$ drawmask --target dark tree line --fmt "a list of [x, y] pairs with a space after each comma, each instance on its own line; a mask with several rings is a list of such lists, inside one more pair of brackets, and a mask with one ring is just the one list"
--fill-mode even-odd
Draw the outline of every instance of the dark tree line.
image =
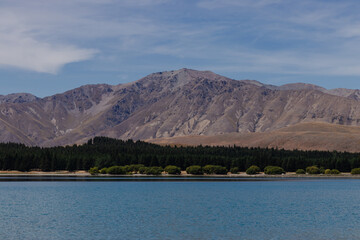
[[320, 151], [280, 150], [272, 148], [222, 147], [199, 146], [195, 147], [179, 147], [161, 146], [140, 141], [135, 142], [131, 140], [124, 141], [103, 137], [96, 137], [90, 140], [86, 144], [62, 147], [41, 148], [39, 147], [29, 147], [22, 144], [8, 143], [0, 143], [0, 169], [5, 170], [13, 170], [28, 171], [32, 169], [40, 169], [44, 171], [67, 170], [71, 171], [78, 170], [87, 170], [95, 166], [100, 169], [104, 167], [115, 166], [121, 166], [133, 164], [142, 164], [146, 166], [158, 166], [165, 167], [169, 165], [179, 166], [183, 170], [192, 165], [221, 165], [229, 169], [234, 167], [238, 167], [240, 171], [245, 171], [250, 165], [256, 165], [263, 169], [267, 166], [279, 166], [288, 172], [304, 169], [308, 166], [316, 165], [328, 169], [337, 169], [343, 172], [349, 172], [351, 169], [360, 167], [360, 153], [355, 153], [328, 151]]

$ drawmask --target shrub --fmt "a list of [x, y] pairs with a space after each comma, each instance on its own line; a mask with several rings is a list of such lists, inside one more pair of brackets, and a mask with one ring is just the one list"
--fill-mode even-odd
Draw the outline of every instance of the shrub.
[[325, 170], [325, 174], [340, 174], [340, 171], [336, 169], [331, 169], [333, 170], [327, 169]]
[[203, 167], [202, 170], [204, 174], [214, 174], [215, 169], [215, 165], [207, 165]]
[[148, 167], [140, 167], [138, 172], [141, 174], [145, 174], [147, 171]]
[[103, 168], [100, 170], [100, 174], [107, 174], [107, 168]]
[[181, 173], [181, 169], [179, 167], [171, 165], [169, 165], [165, 167], [164, 171], [169, 174], [179, 174]]
[[224, 167], [217, 165], [207, 165], [202, 168], [204, 173], [209, 174], [227, 174], [227, 169]]
[[125, 174], [126, 172], [124, 167], [120, 166], [111, 166], [113, 167], [109, 167], [107, 170], [107, 173], [110, 174]]
[[159, 175], [163, 172], [163, 168], [162, 167], [158, 167], [152, 166], [154, 167], [148, 167], [145, 172], [148, 175]]
[[139, 172], [139, 170], [142, 166], [143, 167], [145, 166], [142, 164], [134, 164], [130, 165], [127, 165], [127, 170], [130, 172]]
[[234, 167], [230, 169], [230, 171], [232, 174], [236, 174], [240, 172], [238, 167]]
[[92, 175], [95, 175], [99, 173], [99, 171], [98, 167], [94, 167], [89, 169], [89, 173]]
[[276, 166], [267, 166], [266, 168], [265, 166], [264, 172], [265, 174], [272, 175], [277, 175], [285, 173], [284, 169], [280, 167]]
[[320, 174], [320, 169], [316, 166], [310, 166], [306, 168], [306, 172], [309, 174]]
[[354, 175], [360, 174], [360, 168], [355, 168], [351, 170], [351, 174]]
[[325, 174], [325, 169], [322, 167], [320, 167], [319, 170], [320, 174]]
[[304, 169], [298, 169], [297, 171], [296, 169], [296, 174], [305, 174], [306, 173]]
[[202, 175], [203, 173], [201, 166], [195, 165], [191, 166], [190, 166], [186, 168], [186, 172], [189, 174], [198, 175]]
[[133, 172], [132, 171], [132, 170], [130, 166], [131, 165], [126, 165], [124, 166], [123, 167], [124, 171], [127, 173]]
[[222, 166], [216, 166], [215, 169], [214, 173], [217, 174], [227, 174], [228, 172], [227, 168]]
[[246, 171], [246, 174], [251, 175], [257, 174], [261, 172], [259, 171], [261, 171], [259, 167], [255, 165], [250, 166]]

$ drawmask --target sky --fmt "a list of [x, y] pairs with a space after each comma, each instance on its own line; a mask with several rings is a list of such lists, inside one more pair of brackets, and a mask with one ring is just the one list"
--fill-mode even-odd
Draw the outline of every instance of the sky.
[[199, 70], [208, 70], [235, 79], [252, 79], [268, 84], [280, 85], [288, 83], [301, 82], [316, 84], [328, 88], [360, 88], [360, 2], [355, 0], [217, 0], [41, 0], [0, 0], [0, 94], [7, 94], [17, 92], [28, 92], [40, 97], [62, 92], [87, 84], [107, 83], [112, 85], [134, 81], [154, 72], [189, 68]]

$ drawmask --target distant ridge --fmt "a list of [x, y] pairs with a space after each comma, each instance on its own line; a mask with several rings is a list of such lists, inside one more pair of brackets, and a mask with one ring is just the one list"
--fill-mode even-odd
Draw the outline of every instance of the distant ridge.
[[253, 80], [235, 80], [207, 71], [198, 71], [184, 68], [179, 70], [154, 73], [134, 82], [112, 86], [107, 84], [87, 85], [59, 94], [43, 98], [39, 98], [27, 93], [0, 96], [0, 142], [12, 141], [30, 145], [49, 146], [82, 143], [95, 136], [105, 136], [123, 139], [152, 139], [188, 136], [213, 136], [229, 134], [268, 133], [273, 134], [281, 129], [303, 123], [325, 123], [344, 126], [360, 126], [359, 90], [341, 89], [328, 90], [315, 85], [299, 83], [280, 86], [267, 85]]

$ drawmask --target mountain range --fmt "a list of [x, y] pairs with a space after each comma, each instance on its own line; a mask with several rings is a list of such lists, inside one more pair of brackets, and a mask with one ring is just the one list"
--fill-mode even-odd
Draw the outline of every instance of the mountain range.
[[[360, 151], [358, 133], [360, 133], [360, 90], [339, 88], [329, 90], [315, 85], [300, 83], [277, 86], [264, 84], [253, 80], [235, 80], [207, 71], [199, 71], [188, 69], [154, 73], [134, 82], [116, 85], [99, 84], [95, 85], [87, 85], [56, 95], [40, 98], [28, 93], [22, 93], [0, 96], [0, 142], [19, 142], [27, 145], [50, 146], [82, 143], [95, 136], [105, 136], [123, 139], [145, 140], [158, 143], [193, 144], [231, 145], [236, 144], [248, 146], [277, 147], [305, 149], [312, 149], [337, 150]], [[313, 144], [309, 144], [311, 139], [319, 139]], [[354, 144], [347, 143], [351, 139]], [[326, 143], [331, 140], [331, 145]], [[292, 136], [297, 136], [296, 140]]]

